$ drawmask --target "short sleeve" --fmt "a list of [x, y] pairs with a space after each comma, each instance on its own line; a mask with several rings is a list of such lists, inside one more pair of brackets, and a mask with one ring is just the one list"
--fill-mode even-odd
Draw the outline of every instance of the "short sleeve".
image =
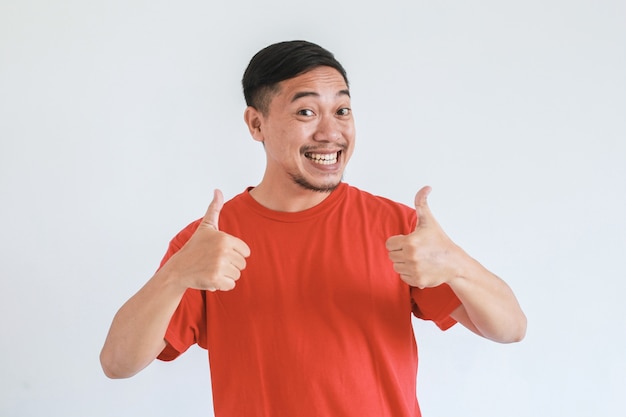
[[173, 360], [188, 349], [192, 344], [197, 344], [206, 349], [206, 321], [205, 292], [200, 290], [188, 289], [184, 295], [169, 323], [168, 328], [165, 335], [166, 345], [165, 349], [159, 354], [158, 359], [166, 361]]
[[[157, 358], [161, 360], [168, 361], [173, 360], [188, 349], [191, 345], [196, 344], [206, 348], [206, 297], [204, 291], [188, 289], [183, 296], [169, 323], [165, 336], [166, 346]], [[195, 221], [189, 225], [173, 238], [163, 259], [159, 267], [163, 267], [172, 256], [182, 248], [192, 235], [197, 228], [199, 221]]]
[[412, 286], [411, 293], [413, 304], [413, 312], [416, 317], [426, 320], [432, 321], [442, 330], [446, 330], [457, 323], [450, 315], [461, 303], [457, 296], [447, 284], [443, 284], [437, 287], [420, 289]]

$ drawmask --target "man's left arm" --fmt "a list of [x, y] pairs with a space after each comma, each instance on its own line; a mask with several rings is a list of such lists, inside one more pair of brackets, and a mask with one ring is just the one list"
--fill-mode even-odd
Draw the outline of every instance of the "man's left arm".
[[426, 200], [431, 187], [424, 187], [416, 194], [415, 203], [418, 221], [415, 231], [411, 234], [394, 236], [389, 238], [386, 245], [395, 270], [406, 283], [417, 288], [435, 287], [445, 283], [449, 285], [462, 303], [450, 316], [472, 331], [488, 339], [503, 343], [517, 342], [524, 338], [526, 330], [526, 318], [515, 296], [509, 286], [501, 279], [489, 271], [457, 245], [447, 236], [433, 216]]
[[474, 332], [496, 342], [509, 343], [521, 341], [525, 336], [527, 322], [517, 300], [509, 286], [502, 280], [487, 270], [472, 259], [470, 263], [477, 263], [459, 275], [448, 283], [457, 296], [461, 301], [461, 305], [451, 313], [451, 317]]

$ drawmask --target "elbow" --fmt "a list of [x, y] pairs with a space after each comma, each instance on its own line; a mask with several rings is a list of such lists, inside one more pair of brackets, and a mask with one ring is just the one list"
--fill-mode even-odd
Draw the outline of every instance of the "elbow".
[[525, 338], [527, 330], [527, 319], [526, 315], [522, 312], [520, 312], [520, 316], [518, 320], [517, 321], [516, 332], [514, 333], [514, 337], [511, 342], [520, 342]]
[[126, 344], [112, 343], [107, 339], [103, 347], [99, 357], [101, 366], [104, 373], [108, 378], [115, 379], [120, 379], [129, 378], [137, 374], [149, 365], [158, 355], [164, 348], [165, 343], [162, 339], [163, 346], [159, 345], [155, 348], [134, 348]]
[[103, 370], [105, 375], [106, 376], [111, 379], [121, 379], [128, 378], [128, 376], [126, 376], [120, 373], [116, 372], [113, 368], [109, 367], [108, 367], [103, 364], [102, 367]]
[[108, 353], [104, 348], [100, 355], [100, 363], [103, 371], [106, 376], [111, 379], [122, 379], [131, 377], [137, 373], [137, 372], [130, 371], [123, 366], [119, 361], [115, 359], [113, 355]]
[[525, 332], [519, 332], [517, 333], [512, 333], [506, 337], [498, 341], [501, 343], [506, 344], [520, 343], [523, 340], [525, 336]]
[[525, 315], [521, 312], [521, 316], [510, 326], [508, 331], [498, 341], [502, 343], [516, 343], [520, 342], [525, 338], [527, 329], [527, 319]]
[[524, 314], [522, 312], [519, 317], [510, 321], [501, 323], [497, 328], [491, 328], [490, 330], [480, 331], [482, 330], [477, 328], [476, 333], [487, 339], [498, 343], [507, 344], [517, 343], [522, 341], [525, 338], [527, 326], [527, 320]]
[[122, 372], [116, 366], [101, 355], [100, 360], [101, 366], [105, 376], [111, 379], [121, 379], [129, 377]]
[[106, 376], [111, 379], [121, 379], [128, 378], [133, 375], [130, 375], [126, 374], [122, 372], [120, 372], [113, 367], [102, 364], [102, 368], [105, 375]]

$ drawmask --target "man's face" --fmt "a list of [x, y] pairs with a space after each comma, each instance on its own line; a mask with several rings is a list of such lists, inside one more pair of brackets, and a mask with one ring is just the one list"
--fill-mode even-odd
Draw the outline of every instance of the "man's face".
[[331, 67], [319, 67], [306, 73], [280, 83], [278, 92], [273, 94], [265, 115], [255, 112], [259, 129], [252, 129], [254, 138], [263, 142], [267, 156], [267, 165], [264, 180], [274, 186], [285, 186], [322, 192], [332, 191], [340, 182], [346, 165], [353, 151], [355, 132], [348, 88], [341, 74]]

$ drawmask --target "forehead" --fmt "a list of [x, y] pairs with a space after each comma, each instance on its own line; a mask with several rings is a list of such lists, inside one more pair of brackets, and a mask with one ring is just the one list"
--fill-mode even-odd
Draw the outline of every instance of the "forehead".
[[330, 94], [335, 95], [339, 94], [344, 95], [349, 95], [349, 90], [345, 80], [339, 71], [331, 67], [324, 66], [313, 69], [297, 76], [280, 82], [278, 94], [290, 100], [296, 99], [300, 96]]

